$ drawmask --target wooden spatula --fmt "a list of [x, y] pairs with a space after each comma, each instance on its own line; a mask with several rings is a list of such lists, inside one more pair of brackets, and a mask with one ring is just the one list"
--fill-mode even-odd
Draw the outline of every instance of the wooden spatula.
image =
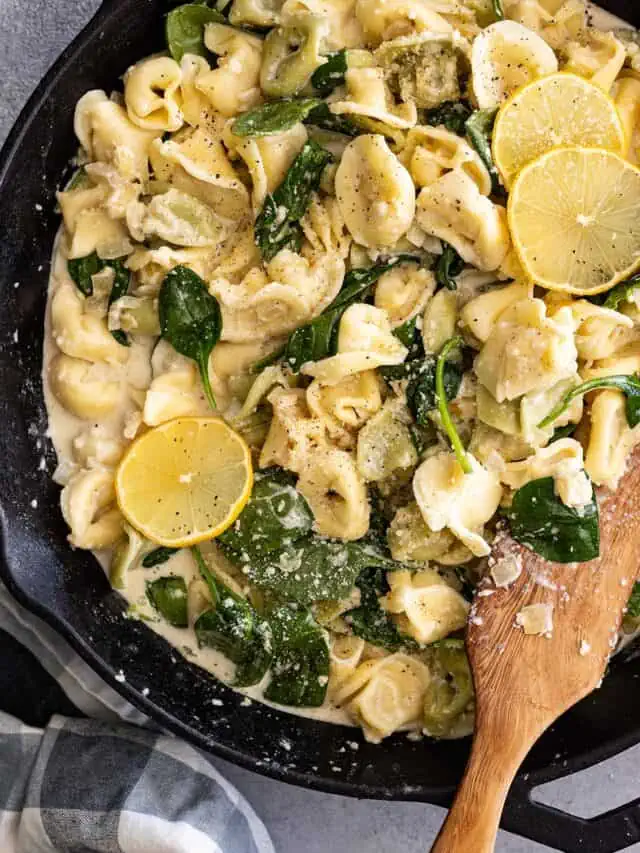
[[[494, 552], [496, 560], [511, 553], [521, 556], [523, 570], [517, 581], [507, 588], [497, 590], [489, 578], [481, 584], [468, 629], [467, 647], [475, 685], [477, 706], [475, 732], [471, 756], [451, 810], [431, 853], [492, 853], [505, 800], [517, 770], [536, 740], [563, 713], [598, 686], [616, 641], [621, 619], [640, 566], [640, 451], [636, 451], [616, 493], [599, 491], [601, 546], [599, 559], [584, 564], [551, 564], [506, 536], [498, 537]], [[553, 630], [551, 636], [526, 635], [516, 624], [516, 615], [526, 604], [545, 603], [553, 604]]]

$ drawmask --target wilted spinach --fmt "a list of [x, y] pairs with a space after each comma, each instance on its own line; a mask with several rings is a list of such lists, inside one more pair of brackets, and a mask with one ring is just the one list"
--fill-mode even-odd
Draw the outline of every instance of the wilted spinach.
[[209, 379], [208, 361], [210, 353], [219, 340], [222, 332], [222, 316], [218, 302], [208, 291], [204, 282], [197, 274], [187, 267], [180, 265], [172, 269], [165, 278], [160, 289], [158, 306], [161, 335], [181, 354], [195, 361], [199, 370], [205, 394], [212, 408], [217, 408]]
[[443, 126], [448, 130], [458, 135], [465, 135], [465, 124], [472, 114], [472, 110], [466, 101], [447, 101], [436, 107], [425, 111], [424, 120], [426, 124], [433, 126]]
[[268, 623], [260, 617], [247, 600], [233, 592], [210, 572], [199, 549], [195, 546], [192, 551], [201, 575], [207, 584], [212, 600], [213, 606], [201, 614], [195, 622], [194, 628], [199, 646], [204, 646], [216, 649], [236, 665], [235, 686], [248, 686], [259, 682], [267, 671], [271, 662], [271, 631]]
[[[111, 292], [109, 297], [108, 304], [110, 306], [118, 299], [126, 295], [129, 290], [132, 275], [121, 260], [114, 260], [104, 262], [114, 270], [114, 279]], [[129, 346], [129, 340], [125, 332], [122, 329], [112, 330], [111, 334], [117, 342], [124, 346]]]
[[356, 582], [361, 595], [359, 606], [347, 612], [344, 616], [355, 634], [370, 643], [392, 651], [397, 651], [401, 649], [414, 649], [418, 646], [412, 638], [402, 635], [387, 613], [380, 605], [378, 599], [389, 591], [389, 586], [386, 579], [386, 569], [378, 567], [370, 567], [361, 572]]
[[383, 274], [397, 264], [408, 259], [408, 256], [399, 256], [384, 263], [377, 264], [369, 268], [352, 270], [345, 276], [341, 290], [333, 301], [316, 319], [294, 331], [289, 337], [281, 356], [287, 364], [294, 372], [298, 372], [304, 363], [317, 361], [335, 354], [340, 320], [346, 309], [354, 303], [364, 301], [367, 297], [370, 289]]
[[327, 102], [322, 102], [313, 109], [305, 120], [305, 123], [331, 132], [338, 133], [351, 137], [354, 137], [365, 131], [359, 127], [352, 121], [345, 116], [332, 113]]
[[298, 252], [302, 241], [302, 230], [298, 222], [306, 211], [312, 195], [319, 185], [323, 171], [332, 159], [332, 155], [311, 139], [304, 146], [287, 172], [283, 181], [273, 193], [267, 195], [263, 208], [255, 222], [255, 239], [264, 259], [269, 262], [281, 249], [287, 248]]
[[556, 494], [553, 477], [546, 477], [528, 483], [516, 491], [511, 506], [504, 512], [510, 524], [512, 538], [547, 559], [561, 563], [589, 561], [599, 556], [600, 544], [598, 506], [594, 495], [591, 502], [585, 506], [577, 508], [566, 506]]
[[389, 570], [399, 568], [398, 564], [381, 554], [368, 542], [347, 542], [322, 538], [310, 533], [292, 545], [274, 553], [248, 561], [245, 570], [252, 582], [258, 587], [272, 591], [282, 599], [306, 605], [318, 600], [339, 599], [348, 596], [360, 571], [370, 566], [383, 566]]
[[[118, 299], [127, 294], [130, 286], [131, 272], [126, 268], [122, 259], [115, 259], [103, 260], [95, 251], [88, 255], [80, 258], [68, 260], [67, 267], [70, 276], [80, 291], [87, 297], [93, 294], [92, 276], [97, 274], [107, 267], [111, 268], [114, 273], [114, 279], [108, 302], [109, 307]], [[115, 340], [122, 345], [126, 346], [130, 343], [125, 333], [121, 330], [113, 330], [112, 334]]]
[[288, 553], [293, 543], [310, 532], [313, 524], [313, 515], [305, 499], [295, 488], [296, 479], [291, 473], [275, 469], [257, 474], [250, 500], [233, 526], [219, 536], [218, 541], [251, 562], [258, 559], [264, 559], [267, 554], [286, 548]]
[[603, 307], [615, 310], [619, 310], [620, 304], [629, 301], [633, 291], [640, 287], [640, 273], [627, 280], [613, 287], [606, 295]]
[[491, 179], [493, 192], [499, 195], [503, 194], [499, 173], [494, 162], [491, 149], [491, 138], [497, 114], [497, 109], [486, 109], [474, 112], [465, 124], [466, 132], [470, 141], [489, 172]]
[[179, 549], [161, 546], [146, 554], [142, 561], [142, 566], [145, 568], [150, 568], [167, 562]]
[[80, 291], [86, 296], [91, 296], [93, 292], [92, 276], [101, 271], [105, 264], [95, 251], [88, 255], [83, 257], [68, 260], [67, 265], [68, 271], [70, 276]]
[[626, 398], [626, 415], [628, 424], [632, 428], [640, 424], [640, 379], [632, 375], [618, 375], [591, 379], [571, 389], [538, 425], [538, 429], [550, 426], [569, 406], [574, 399], [595, 390], [611, 388], [623, 392]]
[[176, 576], [165, 576], [146, 583], [146, 595], [151, 604], [166, 620], [170, 624], [175, 627], [184, 628], [188, 627], [187, 590], [184, 578]]
[[327, 55], [327, 61], [316, 69], [311, 78], [311, 82], [313, 86], [323, 97], [329, 94], [338, 86], [344, 84], [345, 79], [345, 75], [348, 69], [347, 56], [347, 51], [343, 49]]
[[316, 98], [292, 98], [267, 103], [245, 113], [237, 118], [233, 124], [233, 132], [236, 136], [245, 137], [259, 137], [284, 132], [305, 119], [313, 109], [324, 102]]
[[166, 17], [165, 29], [166, 39], [169, 51], [174, 60], [180, 62], [185, 54], [193, 54], [206, 57], [208, 52], [204, 42], [204, 34], [206, 23], [228, 23], [223, 15], [218, 11], [200, 3], [188, 3], [171, 10]]
[[454, 247], [445, 243], [443, 246], [443, 252], [439, 257], [435, 267], [435, 274], [437, 284], [444, 287], [449, 290], [456, 290], [457, 285], [455, 279], [462, 271], [464, 267], [464, 261]]
[[[429, 423], [429, 413], [437, 408], [436, 380], [437, 358], [428, 354], [422, 361], [418, 362], [410, 373], [410, 377], [406, 392], [407, 404], [418, 425], [424, 426]], [[447, 400], [453, 400], [458, 394], [462, 379], [463, 371], [458, 364], [446, 361], [444, 368], [444, 387]]]
[[283, 705], [316, 707], [322, 704], [326, 694], [329, 671], [329, 650], [325, 635], [306, 608], [299, 608], [287, 605], [275, 609], [270, 615], [270, 623], [273, 639], [272, 677], [264, 693], [266, 699]]
[[497, 20], [504, 20], [505, 17], [503, 9], [501, 0], [492, 0], [492, 4], [493, 10]]

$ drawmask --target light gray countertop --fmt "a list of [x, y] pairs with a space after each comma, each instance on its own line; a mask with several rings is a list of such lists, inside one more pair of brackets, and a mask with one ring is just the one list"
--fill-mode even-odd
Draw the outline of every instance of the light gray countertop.
[[[326, 853], [343, 849], [351, 853], [423, 853], [435, 836], [444, 815], [442, 808], [417, 804], [362, 801], [308, 791], [269, 780], [217, 760], [218, 768], [247, 796], [270, 830], [278, 853]], [[4, 139], [27, 97], [50, 65], [99, 5], [99, 0], [0, 0], [0, 143]], [[610, 761], [567, 780], [551, 783], [538, 791], [535, 798], [583, 817], [591, 817], [640, 797], [640, 750], [639, 746]], [[502, 832], [497, 847], [498, 853], [542, 853], [551, 849]], [[640, 853], [640, 845], [635, 845], [628, 850]]]

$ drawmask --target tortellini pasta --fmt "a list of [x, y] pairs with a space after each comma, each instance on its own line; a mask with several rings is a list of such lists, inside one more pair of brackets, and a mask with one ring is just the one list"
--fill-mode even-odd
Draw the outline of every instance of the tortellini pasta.
[[304, 366], [302, 371], [326, 384], [336, 384], [348, 376], [384, 365], [395, 365], [403, 362], [407, 354], [407, 349], [392, 332], [387, 313], [381, 309], [357, 302], [345, 311], [340, 322], [338, 338], [337, 355]]
[[391, 151], [382, 135], [362, 135], [349, 144], [345, 150], [336, 174], [336, 195], [341, 212], [348, 229], [356, 241], [364, 246], [381, 247], [394, 245], [407, 232], [413, 220], [415, 209], [415, 190], [410, 174]]
[[435, 3], [427, 2], [418, 3], [413, 0], [357, 0], [355, 8], [356, 15], [363, 28], [365, 35], [371, 43], [376, 44], [388, 39], [414, 32], [433, 32], [444, 33], [453, 32], [453, 28], [442, 14], [440, 14]]
[[276, 389], [267, 397], [274, 411], [270, 427], [260, 455], [259, 462], [261, 469], [276, 465], [300, 473], [306, 461], [315, 450], [325, 446], [325, 426], [322, 420], [311, 415], [308, 408], [304, 389]]
[[96, 468], [91, 470], [82, 470], [73, 476], [63, 490], [61, 496], [61, 505], [63, 516], [70, 529], [69, 541], [76, 547], [92, 549], [103, 549], [113, 545], [123, 534], [123, 519], [115, 503], [115, 492], [113, 472]]
[[211, 23], [206, 25], [204, 38], [206, 47], [217, 56], [217, 67], [197, 77], [196, 87], [201, 91], [216, 110], [226, 116], [231, 116], [248, 109], [259, 101], [260, 95], [259, 85], [263, 46], [262, 40], [245, 32], [223, 24]]
[[295, 95], [307, 84], [313, 73], [324, 61], [321, 54], [321, 46], [328, 27], [322, 17], [303, 12], [297, 14], [287, 15], [281, 26], [270, 31], [265, 40], [260, 75], [260, 85], [264, 93], [271, 97], [283, 97]]
[[502, 482], [514, 489], [518, 489], [528, 482], [546, 477], [553, 477], [556, 492], [565, 505], [572, 507], [580, 507], [590, 502], [592, 498], [592, 488], [591, 483], [584, 470], [583, 447], [573, 438], [563, 438], [545, 448], [538, 449], [534, 455], [522, 461], [508, 463], [500, 474]]
[[153, 197], [147, 206], [142, 205], [129, 219], [129, 229], [142, 239], [156, 236], [177, 246], [194, 247], [216, 246], [224, 240], [228, 232], [224, 224], [209, 206], [188, 194], [173, 188], [164, 193]]
[[61, 351], [69, 356], [92, 362], [120, 363], [127, 360], [128, 354], [127, 348], [120, 345], [109, 332], [105, 321], [86, 311], [86, 301], [71, 284], [63, 283], [54, 294], [51, 303], [51, 328], [54, 341]]
[[332, 102], [330, 108], [333, 113], [360, 116], [382, 122], [390, 128], [406, 129], [416, 124], [417, 118], [417, 108], [412, 102], [396, 104], [386, 83], [384, 69], [377, 67], [360, 67], [348, 70], [345, 76], [347, 88], [346, 100]]
[[399, 155], [400, 159], [408, 169], [416, 186], [423, 188], [432, 184], [449, 171], [460, 169], [473, 180], [481, 194], [487, 196], [491, 193], [491, 179], [486, 167], [475, 150], [462, 138], [442, 127], [417, 126], [408, 132], [405, 146]]
[[71, 357], [62, 353], [52, 360], [49, 366], [49, 381], [53, 392], [61, 404], [70, 412], [80, 418], [85, 420], [105, 418], [118, 406], [121, 396], [121, 384], [117, 377], [110, 376], [109, 371], [104, 369], [102, 365], [96, 365], [83, 359]]
[[476, 556], [487, 556], [491, 548], [482, 535], [483, 526], [495, 513], [502, 497], [502, 489], [497, 473], [488, 469], [467, 453], [467, 457], [472, 471], [466, 475], [453, 453], [440, 451], [423, 462], [416, 471], [413, 481], [414, 496], [427, 526], [435, 532], [447, 528]]
[[380, 383], [374, 370], [361, 372], [347, 377], [335, 385], [324, 385], [316, 379], [307, 389], [306, 398], [310, 412], [324, 423], [329, 437], [344, 449], [351, 449], [355, 443], [355, 434], [358, 430], [361, 437], [364, 425], [380, 410], [382, 403]]
[[375, 295], [375, 306], [386, 311], [390, 322], [393, 327], [401, 326], [409, 321], [422, 311], [434, 292], [436, 287], [435, 275], [430, 271], [418, 268], [412, 262], [397, 265], [382, 275], [377, 284]]
[[464, 545], [446, 528], [436, 531], [431, 530], [427, 525], [416, 502], [413, 502], [398, 510], [391, 522], [388, 534], [388, 544], [393, 558], [403, 563], [426, 563], [433, 561], [446, 566], [457, 566], [468, 562], [474, 558], [473, 553]]
[[503, 312], [512, 305], [533, 295], [533, 290], [530, 285], [518, 282], [499, 288], [495, 288], [474, 298], [467, 302], [460, 312], [461, 324], [472, 333], [479, 342], [484, 343], [488, 340]]
[[162, 131], [145, 129], [136, 126], [129, 118], [125, 109], [117, 103], [109, 99], [102, 90], [93, 90], [84, 94], [77, 104], [74, 117], [74, 130], [83, 148], [91, 160], [98, 160], [112, 164], [125, 177], [134, 179], [145, 180], [148, 176], [148, 155], [149, 147], [153, 139], [161, 135]]
[[585, 459], [585, 469], [595, 484], [607, 486], [612, 489], [616, 488], [626, 469], [628, 455], [640, 440], [640, 427], [630, 428], [627, 422], [624, 397], [620, 392], [613, 390], [604, 390], [597, 393], [591, 405], [591, 429]]
[[368, 421], [359, 432], [357, 446], [357, 459], [358, 469], [367, 482], [378, 482], [387, 480], [397, 472], [410, 471], [417, 465], [418, 455], [409, 430], [410, 417], [406, 411], [402, 412], [394, 400], [389, 400], [381, 411]]
[[416, 658], [399, 653], [377, 660], [369, 660], [359, 665], [353, 675], [345, 679], [336, 691], [333, 698], [335, 704], [345, 706], [350, 714], [363, 728], [367, 739], [376, 742], [420, 718], [426, 689], [431, 679], [428, 668]]
[[435, 642], [465, 627], [470, 606], [459, 593], [443, 581], [442, 577], [434, 570], [421, 570], [413, 574], [408, 570], [399, 570], [387, 574], [390, 591], [381, 601], [382, 608], [392, 614], [394, 622], [402, 632], [424, 645]]
[[272, 337], [289, 332], [316, 316], [331, 302], [340, 288], [345, 269], [343, 260], [335, 255], [323, 255], [311, 263], [301, 256], [286, 249], [278, 253], [264, 271], [256, 267], [249, 272], [240, 284], [232, 284], [225, 279], [214, 279], [209, 286], [210, 292], [219, 300], [223, 317], [223, 340], [241, 342], [255, 340], [257, 336], [264, 338]]
[[617, 39], [613, 33], [603, 33], [593, 30], [589, 30], [588, 34], [583, 36], [582, 40], [565, 45], [564, 51], [567, 58], [565, 70], [574, 72], [586, 78], [606, 91], [610, 91], [626, 60], [626, 51], [624, 45]]
[[200, 415], [206, 414], [207, 408], [202, 392], [199, 386], [195, 370], [191, 365], [187, 365], [184, 369], [172, 370], [153, 379], [145, 397], [143, 415], [143, 421], [148, 426], [155, 426], [177, 417]]
[[543, 39], [530, 29], [514, 21], [498, 21], [482, 31], [473, 42], [472, 55], [472, 85], [474, 94], [480, 109], [489, 109], [496, 108], [518, 89], [527, 83], [558, 70], [558, 60], [553, 50]]
[[180, 87], [182, 76], [180, 67], [176, 61], [168, 57], [158, 56], [144, 60], [130, 68], [124, 76], [125, 90], [124, 95], [128, 116], [132, 122], [143, 129], [158, 131], [176, 131], [183, 125], [183, 117], [180, 107]]
[[577, 373], [577, 351], [573, 333], [573, 320], [570, 308], [564, 307], [548, 318], [545, 303], [538, 299], [524, 299], [513, 304], [499, 315], [498, 320], [476, 359], [475, 372], [480, 382], [498, 402], [510, 400], [528, 393], [551, 387], [561, 380]]
[[297, 485], [297, 489], [307, 501], [314, 515], [316, 529], [320, 534], [330, 537], [338, 537], [345, 540], [356, 540], [365, 535], [369, 527], [369, 516], [370, 510], [366, 487], [363, 479], [359, 473], [353, 456], [344, 450], [322, 447], [311, 452], [301, 469]]
[[453, 245], [464, 260], [478, 269], [488, 271], [497, 269], [505, 258], [510, 246], [510, 240], [505, 210], [480, 193], [476, 184], [461, 168], [447, 173], [432, 184], [423, 189], [418, 197], [416, 216], [418, 222], [424, 231]]

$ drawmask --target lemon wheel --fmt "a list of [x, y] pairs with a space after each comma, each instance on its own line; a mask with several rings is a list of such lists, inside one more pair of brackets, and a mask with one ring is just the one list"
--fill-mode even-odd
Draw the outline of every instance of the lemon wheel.
[[601, 148], [620, 154], [624, 151], [624, 130], [615, 104], [603, 90], [586, 80], [572, 73], [561, 72], [541, 78], [521, 88], [501, 108], [495, 123], [492, 146], [494, 159], [508, 189], [522, 168], [554, 147], [566, 145]]
[[508, 202], [508, 216], [513, 242], [527, 276], [535, 283], [549, 289], [582, 295], [596, 294], [605, 291], [634, 273], [640, 266], [640, 170], [616, 154], [600, 149], [566, 147], [552, 150], [524, 168], [514, 183]]
[[216, 537], [233, 523], [249, 499], [253, 482], [253, 476], [250, 451], [243, 439], [219, 418], [189, 417], [175, 419], [149, 430], [132, 444], [123, 458], [116, 473], [116, 493], [120, 509], [131, 525], [153, 542], [170, 547], [186, 547]]

